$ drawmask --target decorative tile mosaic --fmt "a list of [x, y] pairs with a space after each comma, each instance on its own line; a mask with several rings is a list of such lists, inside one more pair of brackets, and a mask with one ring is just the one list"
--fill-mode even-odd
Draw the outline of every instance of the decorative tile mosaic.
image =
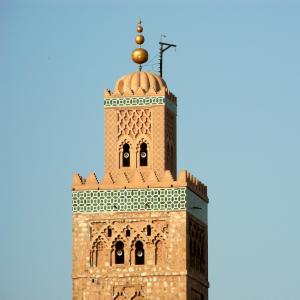
[[188, 210], [196, 217], [202, 220], [206, 223], [207, 219], [207, 206], [205, 202], [187, 188], [151, 188], [147, 189], [130, 189], [108, 190], [98, 190], [76, 191], [72, 191], [72, 209], [73, 213], [85, 213], [108, 212], [117, 211], [115, 212], [146, 211], [165, 211]]
[[152, 97], [133, 97], [113, 98], [105, 98], [104, 101], [104, 106], [107, 107], [119, 107], [138, 106], [159, 105], [165, 105], [172, 110], [176, 112], [176, 105], [173, 103], [167, 98], [163, 96], [159, 96], [155, 97], [156, 96]]

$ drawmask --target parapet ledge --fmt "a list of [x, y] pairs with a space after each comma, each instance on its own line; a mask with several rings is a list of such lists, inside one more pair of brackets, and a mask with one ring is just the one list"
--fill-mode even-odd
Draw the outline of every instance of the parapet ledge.
[[185, 170], [183, 170], [179, 172], [178, 179], [176, 179], [180, 182], [185, 182], [187, 187], [188, 187], [195, 193], [208, 202], [209, 198], [208, 200], [207, 186], [204, 184], [198, 179], [193, 175], [187, 171]]
[[174, 105], [177, 105], [177, 97], [170, 91], [165, 87], [160, 87], [162, 88], [158, 91], [151, 87], [147, 92], [143, 89], [141, 87], [135, 92], [132, 90], [127, 90], [122, 93], [121, 93], [117, 90], [112, 91], [108, 89], [105, 89], [103, 95], [104, 99], [116, 98], [133, 97], [139, 97], [154, 96], [152, 97], [160, 96], [164, 96], [170, 100]]
[[128, 189], [151, 188], [185, 187], [187, 187], [204, 200], [208, 202], [207, 190], [207, 186], [186, 170], [180, 171], [176, 180], [175, 181], [170, 171], [166, 170], [160, 177], [156, 171], [149, 172], [146, 174], [139, 170], [135, 170], [132, 172], [119, 172], [115, 174], [110, 173], [110, 172], [104, 175], [102, 181], [99, 181], [95, 173], [90, 173], [86, 179], [77, 173], [73, 174], [72, 191], [89, 190], [120, 189]]

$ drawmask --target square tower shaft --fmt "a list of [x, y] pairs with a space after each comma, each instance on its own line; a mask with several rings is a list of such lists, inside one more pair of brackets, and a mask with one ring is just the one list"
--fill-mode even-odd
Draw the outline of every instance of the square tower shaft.
[[208, 300], [208, 284], [207, 187], [187, 171], [180, 171], [177, 177], [176, 146], [176, 122], [177, 98], [168, 90], [165, 81], [157, 75], [149, 72], [135, 72], [122, 77], [117, 83], [114, 92], [106, 90], [104, 94], [105, 124], [105, 166], [103, 179], [99, 181], [93, 172], [86, 179], [74, 173], [72, 191], [73, 233], [73, 257], [72, 264], [73, 300], [89, 299], [114, 300], [140, 299], [155, 300]]

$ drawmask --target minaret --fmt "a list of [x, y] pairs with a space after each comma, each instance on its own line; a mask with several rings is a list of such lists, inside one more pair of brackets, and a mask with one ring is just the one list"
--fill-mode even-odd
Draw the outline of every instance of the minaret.
[[146, 71], [142, 71], [142, 64], [148, 60], [148, 52], [140, 47], [144, 43], [143, 28], [140, 20], [137, 27], [136, 42], [139, 47], [132, 52], [132, 60], [139, 65], [138, 71], [127, 74], [118, 79], [113, 90], [104, 90], [105, 140], [105, 161], [104, 176], [100, 182], [93, 172], [85, 179], [78, 174], [74, 174], [72, 190], [73, 232], [73, 300], [88, 299], [92, 300], [129, 299], [165, 300], [176, 299], [208, 300], [207, 202], [207, 187], [187, 171], [180, 171], [177, 177], [176, 142], [176, 123], [177, 99], [169, 90], [165, 81], [159, 75]]

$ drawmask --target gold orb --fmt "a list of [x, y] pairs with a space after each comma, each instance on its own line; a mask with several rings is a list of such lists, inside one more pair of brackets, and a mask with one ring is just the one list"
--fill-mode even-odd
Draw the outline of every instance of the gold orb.
[[142, 35], [137, 35], [135, 39], [136, 43], [140, 45], [144, 43], [144, 36]]
[[137, 28], [137, 32], [139, 33], [143, 32], [143, 27], [140, 25], [138, 25]]
[[138, 48], [132, 51], [132, 59], [135, 63], [140, 64], [141, 64], [145, 63], [148, 59], [148, 53], [145, 49], [141, 48]]

